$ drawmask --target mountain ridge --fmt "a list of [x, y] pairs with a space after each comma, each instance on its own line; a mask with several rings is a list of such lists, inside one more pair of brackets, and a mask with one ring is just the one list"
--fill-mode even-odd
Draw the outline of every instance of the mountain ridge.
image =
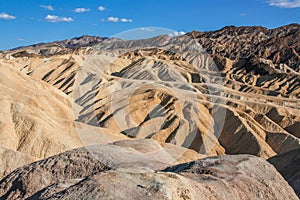
[[[13, 48], [14, 49], [2, 50], [3, 51], [7, 51], [16, 50], [29, 47], [35, 47], [40, 45], [51, 44], [51, 43], [56, 44], [63, 44], [72, 43], [72, 41], [76, 42], [77, 41], [81, 41], [85, 39], [86, 40], [85, 45], [90, 46], [94, 44], [96, 41], [101, 42], [104, 40], [109, 39], [113, 39], [115, 38], [97, 36], [95, 35], [80, 35], [82, 36], [77, 36], [70, 39], [57, 40], [55, 41], [43, 42], [25, 46], [21, 46]], [[269, 28], [262, 26], [232, 26], [234, 25], [224, 26], [223, 28], [215, 30], [203, 31], [194, 30], [185, 34], [190, 35], [194, 33], [211, 33], [224, 30], [241, 29], [247, 28], [251, 27], [252, 29], [255, 28], [266, 30], [270, 30], [283, 29], [287, 27], [294, 27], [299, 28], [300, 24], [296, 23], [290, 23], [292, 24], [284, 25], [279, 27], [273, 28]], [[74, 47], [73, 48], [80, 47], [85, 47], [84, 44], [79, 45], [79, 46]], [[72, 47], [71, 45], [70, 45], [71, 49]]]

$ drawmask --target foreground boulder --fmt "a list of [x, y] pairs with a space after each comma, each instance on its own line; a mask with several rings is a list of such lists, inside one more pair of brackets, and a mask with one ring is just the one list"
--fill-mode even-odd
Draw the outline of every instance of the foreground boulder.
[[[14, 171], [0, 181], [0, 199], [7, 199], [130, 199], [292, 199], [298, 199], [294, 191], [275, 169], [272, 165], [260, 158], [248, 155], [242, 155], [215, 157], [206, 158], [169, 167], [174, 161], [164, 148], [151, 140], [117, 142], [113, 144], [100, 145], [72, 150], [25, 166]], [[140, 141], [141, 145], [137, 145]]]
[[7, 199], [24, 199], [45, 188], [53, 184], [61, 183], [65, 181], [73, 180], [73, 184], [75, 179], [78, 183], [83, 178], [90, 176], [90, 175], [109, 170], [126, 168], [139, 167], [155, 170], [162, 170], [168, 166], [201, 158], [203, 156], [194, 151], [173, 145], [169, 145], [162, 147], [156, 140], [144, 139], [142, 140], [135, 140], [121, 141], [109, 144], [97, 145], [71, 150], [28, 165], [17, 169], [0, 181], [0, 198]]

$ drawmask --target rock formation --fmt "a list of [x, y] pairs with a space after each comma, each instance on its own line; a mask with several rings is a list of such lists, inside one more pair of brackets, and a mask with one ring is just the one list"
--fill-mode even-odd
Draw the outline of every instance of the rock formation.
[[[194, 31], [183, 36], [173, 37], [164, 35], [142, 40], [126, 40], [88, 36], [18, 48], [7, 51], [0, 51], [0, 168], [0, 199], [35, 199], [113, 198], [131, 197], [137, 199], [143, 198], [170, 199], [298, 199], [289, 183], [299, 196], [299, 160], [297, 156], [300, 146], [300, 71], [300, 27], [298, 23], [272, 29], [261, 27], [225, 27], [221, 30], [206, 32]], [[269, 159], [274, 168], [262, 159]], [[275, 168], [281, 173], [284, 179], [276, 172]]]
[[6, 199], [77, 199], [225, 199], [298, 199], [294, 192], [272, 165], [260, 158], [248, 155], [242, 155], [215, 157], [207, 158], [169, 167], [159, 171], [171, 163], [167, 163], [168, 157], [164, 156], [160, 146], [150, 140], [140, 140], [144, 146], [136, 146], [137, 142], [127, 141], [119, 143], [104, 145], [99, 145], [72, 150], [25, 166], [14, 171], [0, 182], [0, 197]]

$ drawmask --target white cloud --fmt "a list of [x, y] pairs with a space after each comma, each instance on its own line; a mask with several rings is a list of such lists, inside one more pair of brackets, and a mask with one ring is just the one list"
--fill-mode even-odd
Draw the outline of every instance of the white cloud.
[[73, 11], [77, 13], [89, 12], [91, 10], [88, 8], [77, 8]]
[[174, 32], [169, 34], [170, 37], [174, 37], [183, 35], [186, 33], [182, 31], [177, 32], [179, 31], [174, 31]]
[[108, 17], [107, 20], [109, 22], [118, 22], [119, 20], [119, 18], [117, 17]]
[[24, 41], [26, 39], [22, 38], [16, 38], [17, 41]]
[[240, 16], [247, 16], [247, 14], [243, 13], [241, 13]]
[[101, 21], [103, 22], [107, 21], [105, 22], [121, 22], [125, 23], [129, 22], [133, 22], [133, 20], [131, 19], [124, 18], [112, 17], [113, 16], [106, 18], [108, 19], [103, 19], [102, 17]]
[[120, 21], [122, 22], [126, 22], [124, 23], [129, 22], [133, 22], [133, 20], [124, 18], [121, 18]]
[[41, 7], [45, 9], [50, 11], [54, 11], [54, 10], [53, 6], [49, 5], [41, 5]]
[[3, 12], [4, 13], [0, 13], [0, 19], [10, 20], [15, 19], [16, 19], [16, 17]]
[[47, 15], [45, 18], [46, 21], [51, 22], [72, 22], [73, 20], [73, 18], [69, 17], [61, 17], [53, 15]]
[[106, 8], [103, 6], [99, 6], [98, 9], [100, 11], [104, 11]]
[[300, 0], [269, 0], [268, 2], [270, 6], [274, 6], [282, 8], [295, 8], [300, 7]]

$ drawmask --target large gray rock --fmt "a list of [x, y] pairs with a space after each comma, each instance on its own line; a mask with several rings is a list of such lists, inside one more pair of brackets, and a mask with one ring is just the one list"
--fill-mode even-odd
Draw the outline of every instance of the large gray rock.
[[[61, 187], [61, 185], [68, 185], [69, 182], [74, 183], [74, 180], [80, 181], [79, 180], [94, 174], [112, 169], [124, 169], [137, 167], [150, 169], [153, 170], [161, 170], [171, 165], [177, 164], [185, 160], [189, 160], [200, 159], [201, 155], [188, 149], [184, 149], [174, 145], [173, 148], [169, 147], [162, 147], [157, 141], [148, 139], [138, 140], [121, 141], [109, 144], [91, 146], [84, 148], [74, 149], [28, 165], [14, 171], [0, 181], [0, 197], [4, 199], [24, 199], [45, 188], [53, 184], [57, 184], [59, 185], [54, 187]], [[171, 148], [172, 154], [168, 152]]]
[[273, 199], [298, 199], [294, 191], [275, 169], [272, 165], [260, 158], [248, 155], [243, 155], [216, 157], [211, 157], [159, 170], [169, 165], [162, 151], [158, 151], [156, 160], [153, 153], [160, 148], [154, 143], [142, 141], [143, 147], [137, 147], [137, 141], [128, 142], [94, 146], [87, 149], [83, 148], [72, 150], [20, 168], [10, 174], [0, 182], [0, 199], [7, 199], [124, 199]]

